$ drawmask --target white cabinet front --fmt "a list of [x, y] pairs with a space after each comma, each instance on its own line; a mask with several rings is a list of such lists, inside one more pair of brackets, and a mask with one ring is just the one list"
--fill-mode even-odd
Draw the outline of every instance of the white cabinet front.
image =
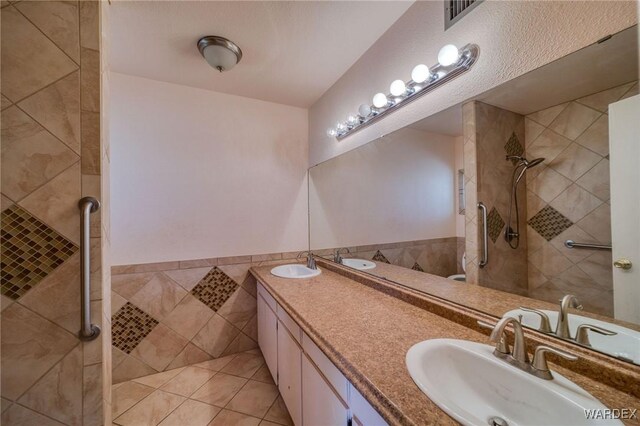
[[329, 425], [336, 426], [347, 425], [349, 413], [346, 404], [342, 401], [320, 373], [315, 365], [304, 355], [302, 358], [302, 385], [303, 383], [302, 395], [303, 399], [302, 404], [304, 408], [303, 413], [303, 424], [306, 426], [325, 426]]
[[302, 352], [300, 347], [296, 341], [289, 332], [282, 322], [279, 321], [277, 335], [278, 333], [278, 387], [282, 397], [295, 425], [302, 425], [302, 391], [301, 364]]
[[277, 318], [275, 313], [269, 306], [262, 296], [258, 293], [257, 302], [258, 330], [258, 342], [268, 368], [276, 384], [278, 383], [277, 373], [278, 375], [277, 360], [278, 355], [277, 332]]

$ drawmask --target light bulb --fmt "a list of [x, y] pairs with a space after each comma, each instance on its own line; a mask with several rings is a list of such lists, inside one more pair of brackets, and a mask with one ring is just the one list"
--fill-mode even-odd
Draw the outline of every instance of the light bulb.
[[449, 66], [457, 62], [459, 58], [459, 53], [458, 49], [455, 45], [449, 44], [441, 48], [438, 54], [438, 62], [443, 66]]
[[377, 108], [382, 108], [387, 106], [388, 105], [388, 101], [386, 95], [383, 93], [377, 93], [373, 98], [373, 105]]
[[350, 115], [347, 119], [347, 121], [348, 125], [353, 127], [354, 125], [358, 124], [359, 120], [355, 115]]
[[406, 90], [406, 86], [403, 80], [396, 80], [391, 83], [390, 88], [390, 93], [394, 96], [401, 96], [405, 94]]
[[358, 109], [358, 112], [361, 117], [365, 118], [371, 115], [372, 111], [370, 106], [366, 104], [361, 104]]
[[331, 128], [327, 129], [327, 136], [332, 137], [333, 137], [337, 136], [337, 132], [335, 128]]
[[340, 133], [346, 131], [347, 129], [346, 125], [343, 123], [339, 122], [336, 124], [336, 128], [339, 134]]
[[412, 71], [411, 76], [412, 80], [416, 83], [422, 83], [426, 81], [430, 78], [430, 72], [429, 67], [423, 64], [418, 64]]

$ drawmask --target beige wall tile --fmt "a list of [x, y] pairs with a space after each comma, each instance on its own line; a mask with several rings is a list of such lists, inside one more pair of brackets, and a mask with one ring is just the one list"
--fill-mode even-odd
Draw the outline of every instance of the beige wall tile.
[[18, 397], [37, 381], [44, 374], [77, 344], [77, 339], [70, 333], [37, 315], [21, 305], [14, 303], [2, 312], [2, 366], [12, 365], [12, 368], [3, 368], [2, 380], [2, 396], [12, 400]]
[[164, 271], [170, 270], [179, 269], [180, 261], [171, 261], [169, 262], [165, 262], [153, 263], [134, 265], [117, 265], [112, 267], [112, 274], [115, 275], [135, 273], [151, 272]]
[[546, 202], [550, 202], [556, 198], [563, 191], [573, 183], [568, 179], [555, 171], [551, 168], [547, 168], [539, 174], [531, 183], [527, 188]]
[[179, 264], [180, 269], [188, 269], [192, 268], [211, 267], [216, 266], [218, 259], [216, 258], [212, 258], [208, 259], [202, 259], [192, 260], [180, 261]]
[[78, 24], [78, 6], [76, 2], [53, 1], [36, 2], [32, 1], [25, 1], [16, 3], [15, 7], [21, 12], [43, 32], [62, 50], [77, 63], [80, 63]]
[[251, 256], [231, 256], [229, 257], [224, 257], [218, 258], [218, 265], [227, 265], [245, 263], [250, 263], [251, 261]]
[[155, 273], [136, 273], [132, 274], [113, 275], [111, 281], [111, 289], [123, 297], [128, 300], [132, 298], [143, 287], [154, 277]]
[[577, 242], [586, 243], [598, 243], [596, 239], [577, 225], [573, 225], [549, 242], [561, 253], [571, 261], [577, 263], [589, 256], [592, 252], [589, 250], [582, 250], [570, 249], [565, 246], [565, 241], [570, 239]]
[[182, 426], [186, 425], [195, 426], [207, 426], [212, 419], [220, 412], [221, 408], [215, 407], [211, 405], [192, 400], [187, 400], [160, 423], [160, 426]]
[[221, 373], [219, 373], [214, 376], [192, 395], [191, 398], [199, 401], [220, 407], [226, 406], [238, 392], [249, 380]]
[[116, 418], [147, 396], [154, 392], [154, 388], [134, 382], [125, 382], [119, 386], [114, 387], [112, 395], [112, 412], [113, 418]]
[[572, 141], [546, 128], [527, 148], [527, 155], [532, 158], [545, 158], [545, 164], [548, 164], [565, 149]]
[[527, 118], [528, 118], [546, 127], [568, 106], [568, 102], [563, 104], [559, 105], [548, 108], [528, 115]]
[[20, 404], [39, 412], [44, 413], [66, 424], [80, 424], [82, 421], [83, 381], [82, 348], [80, 343], [71, 351], [18, 400]]
[[542, 246], [538, 251], [529, 254], [529, 259], [530, 263], [540, 270], [545, 276], [550, 277], [558, 276], [568, 268], [572, 267], [573, 263], [559, 252], [555, 247], [548, 243]]
[[549, 164], [553, 169], [571, 180], [575, 181], [590, 169], [602, 159], [601, 156], [589, 150], [582, 147], [576, 143], [572, 143], [552, 161]]
[[[83, 376], [84, 380], [83, 389], [83, 424], [91, 424], [98, 425], [102, 423], [103, 419], [103, 410], [102, 365], [98, 364], [85, 366]], [[112, 382], [109, 380], [109, 385]]]
[[7, 108], [12, 105], [12, 102], [7, 98], [3, 95], [0, 95], [0, 110], [3, 110]]
[[221, 356], [226, 348], [240, 332], [238, 329], [218, 315], [214, 315], [193, 339], [192, 342], [199, 347], [212, 356], [217, 357]]
[[603, 156], [609, 155], [609, 141], [608, 137], [609, 133], [608, 128], [608, 115], [603, 114], [583, 133], [576, 139], [577, 143]]
[[[96, 112], [100, 112], [100, 54], [98, 51], [82, 47], [81, 50], [81, 74], [80, 78], [81, 84], [81, 107], [82, 111]], [[100, 152], [98, 150], [98, 157]]]
[[5, 425], [22, 425], [26, 426], [30, 425], [45, 426], [61, 426], [64, 424], [37, 413], [27, 408], [14, 404], [2, 413], [2, 423]]
[[249, 319], [255, 315], [257, 307], [256, 299], [240, 286], [216, 313], [224, 318], [232, 324], [240, 329], [242, 329]]
[[77, 203], [81, 196], [80, 185], [80, 162], [76, 163], [21, 200], [18, 204], [78, 246], [80, 242], [80, 218]]
[[525, 119], [525, 146], [527, 147], [533, 143], [540, 134], [544, 131], [545, 127], [527, 117]]
[[3, 193], [13, 200], [19, 200], [76, 162], [79, 158], [74, 152], [54, 137], [32, 119], [14, 106], [2, 111], [2, 173]]
[[162, 321], [166, 316], [170, 314], [180, 301], [187, 295], [186, 291], [162, 273], [155, 273], [151, 279], [130, 299], [131, 302], [149, 314], [156, 319]]
[[164, 370], [169, 364], [184, 348], [188, 342], [188, 340], [174, 332], [170, 329], [162, 324], [158, 324], [131, 353], [133, 357], [137, 358], [158, 371]]
[[621, 100], [626, 99], [632, 96], [638, 95], [640, 92], [640, 87], [638, 82], [636, 82], [620, 99]]
[[86, 111], [81, 111], [81, 136], [82, 142], [81, 146], [82, 168], [82, 174], [95, 175], [99, 175], [101, 170], [100, 163], [100, 114]]
[[112, 380], [114, 384], [135, 378], [157, 373], [158, 371], [143, 362], [132, 356], [126, 354], [125, 358], [113, 369]]
[[596, 252], [592, 254], [584, 260], [580, 262], [577, 266], [590, 277], [604, 290], [613, 290], [613, 282], [612, 265], [613, 261], [611, 252], [606, 252], [602, 251], [600, 252]]
[[164, 273], [181, 286], [187, 291], [191, 291], [204, 277], [211, 269], [208, 265], [207, 267], [186, 269], [174, 270], [165, 271]]
[[155, 425], [159, 423], [170, 413], [186, 400], [181, 396], [165, 392], [156, 389], [152, 394], [123, 414], [115, 419], [116, 423], [123, 426], [137, 426], [145, 424]]
[[79, 2], [80, 10], [80, 45], [84, 48], [96, 50], [100, 50], [100, 34], [99, 30], [100, 20], [99, 7], [100, 1], [90, 1], [86, 0]]
[[603, 203], [599, 207], [595, 209], [578, 222], [578, 226], [597, 239], [598, 242], [602, 244], [611, 244], [611, 216], [610, 212], [611, 208], [607, 203]]
[[78, 154], [80, 154], [80, 109], [79, 70], [71, 74], [20, 102], [18, 106]]
[[549, 204], [574, 223], [580, 220], [600, 205], [602, 201], [576, 184], [572, 184]]
[[610, 197], [610, 177], [609, 160], [603, 158], [599, 163], [577, 180], [576, 183], [580, 186], [596, 196], [603, 201], [607, 201]]
[[13, 7], [3, 9], [1, 18], [3, 31], [3, 36], [1, 41], [2, 59], [1, 70], [3, 82], [3, 94], [12, 101], [16, 102], [52, 83], [77, 69], [77, 64], [71, 59]]
[[575, 140], [579, 136], [601, 115], [601, 113], [576, 102], [571, 102], [549, 126], [550, 129], [562, 135], [571, 140]]
[[200, 363], [204, 361], [209, 360], [211, 356], [190, 342], [174, 359], [167, 368], [170, 369]]
[[192, 339], [202, 328], [214, 314], [212, 310], [190, 294], [187, 294], [171, 313], [166, 316], [163, 323], [187, 339]]

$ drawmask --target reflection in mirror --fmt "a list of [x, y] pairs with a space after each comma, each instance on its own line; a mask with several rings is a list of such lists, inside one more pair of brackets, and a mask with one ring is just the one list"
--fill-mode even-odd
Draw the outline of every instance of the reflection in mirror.
[[[633, 27], [509, 82], [478, 97], [385, 136], [310, 169], [310, 245], [314, 253], [349, 267], [500, 317], [513, 315], [525, 326], [640, 365], [640, 272], [631, 265], [640, 261], [637, 243], [640, 235], [631, 206], [640, 205], [640, 171], [627, 156], [638, 151], [637, 140], [640, 112], [638, 89], [638, 29]], [[486, 219], [477, 207], [479, 203], [486, 207]]]

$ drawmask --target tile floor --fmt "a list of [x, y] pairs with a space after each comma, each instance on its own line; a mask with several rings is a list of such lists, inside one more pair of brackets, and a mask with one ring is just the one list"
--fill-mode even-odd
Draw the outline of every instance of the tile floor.
[[125, 426], [149, 426], [153, 425], [172, 426], [293, 426], [292, 421], [268, 370], [261, 353], [258, 349], [228, 356], [131, 380], [113, 385], [112, 392], [114, 424]]

